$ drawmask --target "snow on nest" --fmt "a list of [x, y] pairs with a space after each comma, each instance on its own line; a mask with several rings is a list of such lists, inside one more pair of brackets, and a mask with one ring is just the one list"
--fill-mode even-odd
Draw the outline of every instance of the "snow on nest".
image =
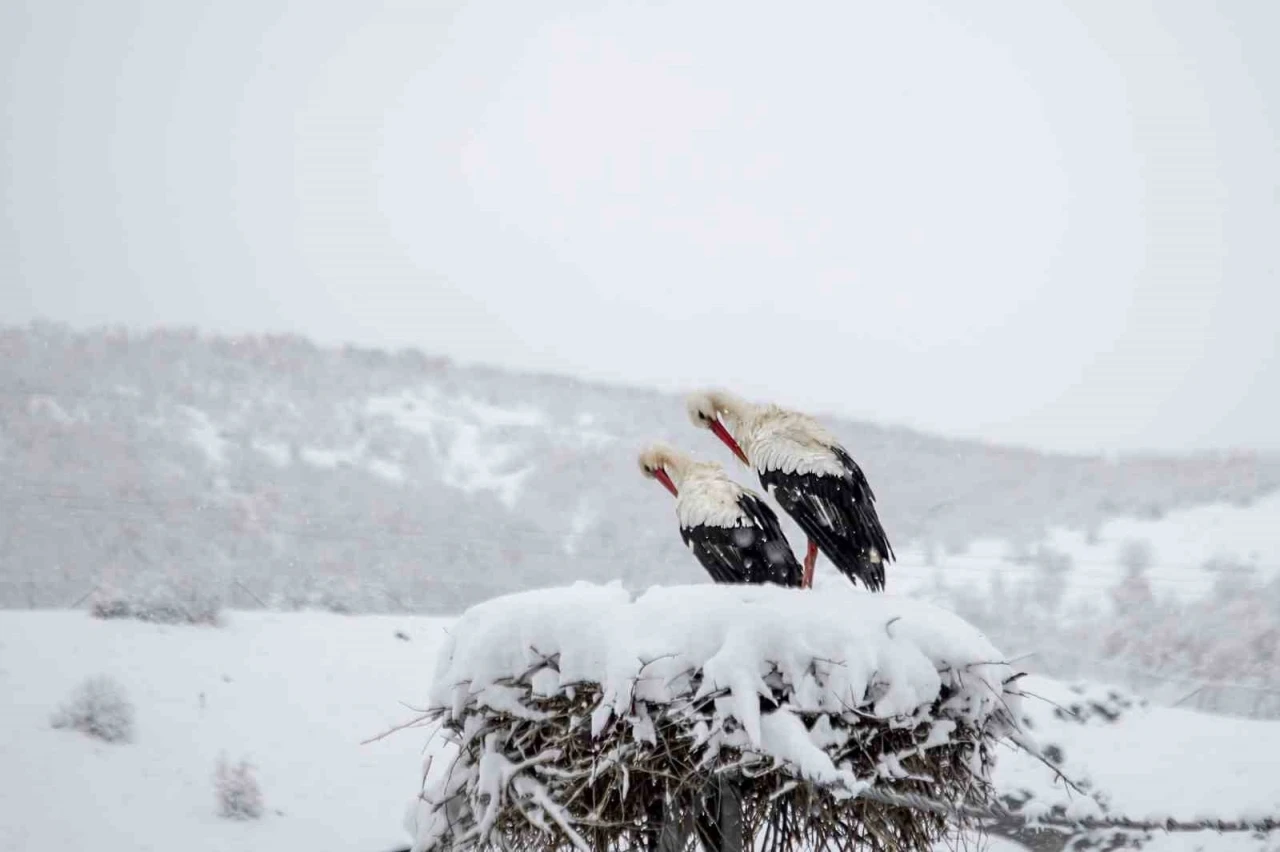
[[[619, 584], [601, 585], [578, 583], [570, 587], [525, 592], [497, 598], [471, 608], [457, 621], [439, 655], [429, 701], [457, 719], [470, 704], [519, 713], [518, 693], [501, 682], [536, 672], [534, 690], [547, 696], [578, 683], [599, 683], [602, 697], [591, 721], [598, 733], [612, 717], [629, 718], [633, 700], [662, 705], [727, 689], [717, 705], [740, 722], [752, 747], [795, 762], [795, 744], [773, 719], [762, 724], [759, 697], [773, 694], [766, 679], [780, 674], [791, 712], [840, 714], [856, 707], [881, 719], [915, 714], [939, 698], [944, 684], [954, 689], [943, 714], [980, 726], [994, 717], [1018, 719], [1017, 697], [1004, 690], [1014, 672], [983, 634], [953, 614], [919, 601], [849, 589], [821, 594], [772, 586], [704, 585], [652, 588], [635, 599]], [[689, 675], [701, 671], [701, 686], [695, 692]], [[558, 655], [558, 671], [542, 664]]]

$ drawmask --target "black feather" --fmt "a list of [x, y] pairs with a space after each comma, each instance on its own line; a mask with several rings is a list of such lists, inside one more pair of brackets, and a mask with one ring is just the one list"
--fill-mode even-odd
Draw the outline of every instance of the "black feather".
[[743, 494], [737, 503], [744, 514], [744, 524], [734, 527], [703, 525], [681, 528], [682, 539], [715, 582], [756, 584], [767, 583], [796, 587], [801, 583], [803, 571], [790, 548], [776, 515], [763, 501], [751, 494]]
[[[760, 472], [760, 480], [766, 489], [771, 489], [780, 506], [792, 517], [806, 534], [842, 573], [873, 591], [882, 591], [885, 585], [884, 564], [896, 558], [874, 507], [874, 494], [862, 470], [841, 447], [831, 447], [845, 469], [844, 475], [786, 473], [776, 470]], [[873, 549], [880, 559], [872, 558]]]

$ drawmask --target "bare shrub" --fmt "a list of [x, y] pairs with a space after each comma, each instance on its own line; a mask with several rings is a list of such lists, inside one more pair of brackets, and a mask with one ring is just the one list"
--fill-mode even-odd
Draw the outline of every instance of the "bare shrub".
[[215, 776], [215, 792], [220, 816], [230, 819], [247, 820], [261, 818], [263, 811], [262, 795], [251, 764], [244, 759], [232, 767], [223, 755], [219, 760]]
[[119, 619], [132, 617], [132, 608], [127, 600], [116, 596], [105, 595], [95, 597], [90, 604], [90, 613], [93, 617], [101, 619]]
[[60, 729], [74, 729], [108, 742], [126, 742], [132, 739], [134, 728], [134, 708], [127, 698], [122, 687], [110, 677], [99, 675], [86, 680], [73, 692], [70, 700], [59, 708], [51, 717], [52, 727]]

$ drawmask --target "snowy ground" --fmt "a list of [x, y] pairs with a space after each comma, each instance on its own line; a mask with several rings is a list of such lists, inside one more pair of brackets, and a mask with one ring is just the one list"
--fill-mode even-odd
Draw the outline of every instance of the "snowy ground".
[[[129, 621], [97, 622], [81, 612], [0, 612], [0, 830], [2, 849], [200, 850], [388, 850], [407, 842], [401, 826], [406, 802], [418, 785], [422, 735], [410, 730], [364, 747], [359, 742], [412, 715], [399, 702], [422, 702], [448, 620], [419, 617], [350, 617], [328, 614], [229, 613], [222, 628], [159, 626]], [[1218, 718], [1179, 710], [1129, 708], [1113, 723], [1096, 716], [1084, 723], [1056, 718], [1049, 702], [1027, 702], [1038, 741], [1061, 747], [1068, 773], [1088, 780], [1109, 798], [1113, 810], [1140, 816], [1237, 816], [1280, 812], [1280, 723]], [[137, 734], [132, 744], [108, 745], [49, 726], [49, 715], [84, 677], [106, 673], [121, 682], [137, 706]], [[216, 817], [212, 777], [220, 753], [256, 763], [268, 814], [259, 822], [233, 823]], [[1046, 802], [1064, 797], [1045, 767], [1024, 759], [1005, 758], [997, 779], [1004, 790], [1029, 789]], [[1280, 841], [1206, 833], [1154, 837], [1153, 849], [1274, 849]], [[1059, 704], [1081, 699], [1061, 684], [1034, 678], [1027, 688]]]
[[[0, 613], [0, 824], [0, 849], [200, 850], [386, 850], [406, 842], [401, 820], [420, 768], [420, 742], [411, 734], [364, 746], [359, 743], [409, 715], [399, 702], [422, 698], [444, 622], [431, 618], [345, 617], [327, 614], [232, 613], [223, 628], [159, 626], [130, 621], [97, 621], [80, 612], [7, 612]], [[101, 672], [121, 682], [136, 706], [136, 738], [132, 744], [107, 745], [77, 733], [50, 729], [48, 715], [82, 679]], [[221, 752], [233, 761], [245, 757], [255, 764], [268, 814], [259, 822], [237, 823], [216, 817], [212, 777]]]
[[[1031, 732], [1043, 750], [1061, 749], [1063, 773], [1076, 782], [1087, 781], [1105, 799], [1109, 812], [1146, 820], [1265, 817], [1280, 815], [1280, 784], [1275, 771], [1280, 765], [1280, 722], [1221, 717], [1180, 709], [1144, 706], [1135, 697], [1092, 684], [1078, 693], [1063, 683], [1041, 678], [1027, 678], [1025, 689], [1039, 698], [1026, 700], [1022, 709], [1031, 719]], [[1046, 785], [1044, 766], [1029, 756], [1010, 752], [1002, 756], [996, 781], [1004, 793], [1026, 788], [1045, 804], [1065, 804], [1078, 797], [1060, 785]], [[1079, 715], [1060, 718], [1055, 709], [1071, 710], [1080, 707]], [[1118, 719], [1108, 720], [1106, 713], [1118, 713]], [[1280, 833], [1272, 839], [1280, 845]]]

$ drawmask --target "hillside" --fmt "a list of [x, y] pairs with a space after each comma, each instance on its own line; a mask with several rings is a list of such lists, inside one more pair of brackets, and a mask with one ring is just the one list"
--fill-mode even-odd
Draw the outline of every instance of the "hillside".
[[[0, 704], [6, 721], [0, 737], [0, 849], [155, 849], [220, 850], [294, 848], [328, 852], [384, 852], [406, 844], [402, 815], [420, 784], [425, 731], [406, 730], [364, 746], [364, 741], [413, 716], [405, 706], [422, 703], [448, 620], [415, 616], [341, 616], [329, 613], [227, 612], [223, 627], [176, 627], [91, 619], [83, 612], [0, 612]], [[1032, 732], [1044, 749], [1113, 814], [1160, 819], [1273, 815], [1280, 811], [1280, 788], [1271, 780], [1280, 757], [1280, 723], [1223, 719], [1186, 711], [1147, 707], [1111, 690], [1032, 678], [1025, 688], [1039, 697], [1024, 704]], [[117, 680], [136, 709], [136, 733], [130, 743], [108, 744], [49, 726], [49, 716], [86, 677], [103, 673]], [[995, 778], [1000, 793], [1043, 809], [1080, 803], [1041, 762], [1001, 749]], [[262, 820], [245, 822], [217, 818], [213, 772], [221, 756], [253, 763], [266, 808]], [[1155, 850], [1273, 850], [1276, 836], [1204, 833], [1131, 835], [1132, 843]], [[1061, 841], [1040, 834], [1036, 849], [1060, 849]]]
[[[213, 594], [241, 607], [319, 605], [348, 610], [451, 612], [494, 593], [576, 579], [620, 578], [631, 584], [687, 580], [695, 569], [680, 545], [667, 496], [637, 475], [633, 456], [642, 443], [660, 437], [729, 463], [728, 454], [687, 424], [677, 396], [451, 363], [416, 352], [318, 347], [296, 336], [210, 337], [188, 330], [78, 332], [53, 324], [0, 329], [0, 606], [68, 607], [105, 588], [181, 588], [184, 594]], [[905, 553], [959, 555], [981, 540], [1034, 544], [1055, 528], [1091, 532], [1112, 518], [1157, 519], [1172, 511], [1218, 501], [1245, 506], [1280, 486], [1280, 460], [1249, 454], [1135, 458], [1074, 457], [950, 440], [867, 423], [827, 419], [869, 473], [894, 544]]]

